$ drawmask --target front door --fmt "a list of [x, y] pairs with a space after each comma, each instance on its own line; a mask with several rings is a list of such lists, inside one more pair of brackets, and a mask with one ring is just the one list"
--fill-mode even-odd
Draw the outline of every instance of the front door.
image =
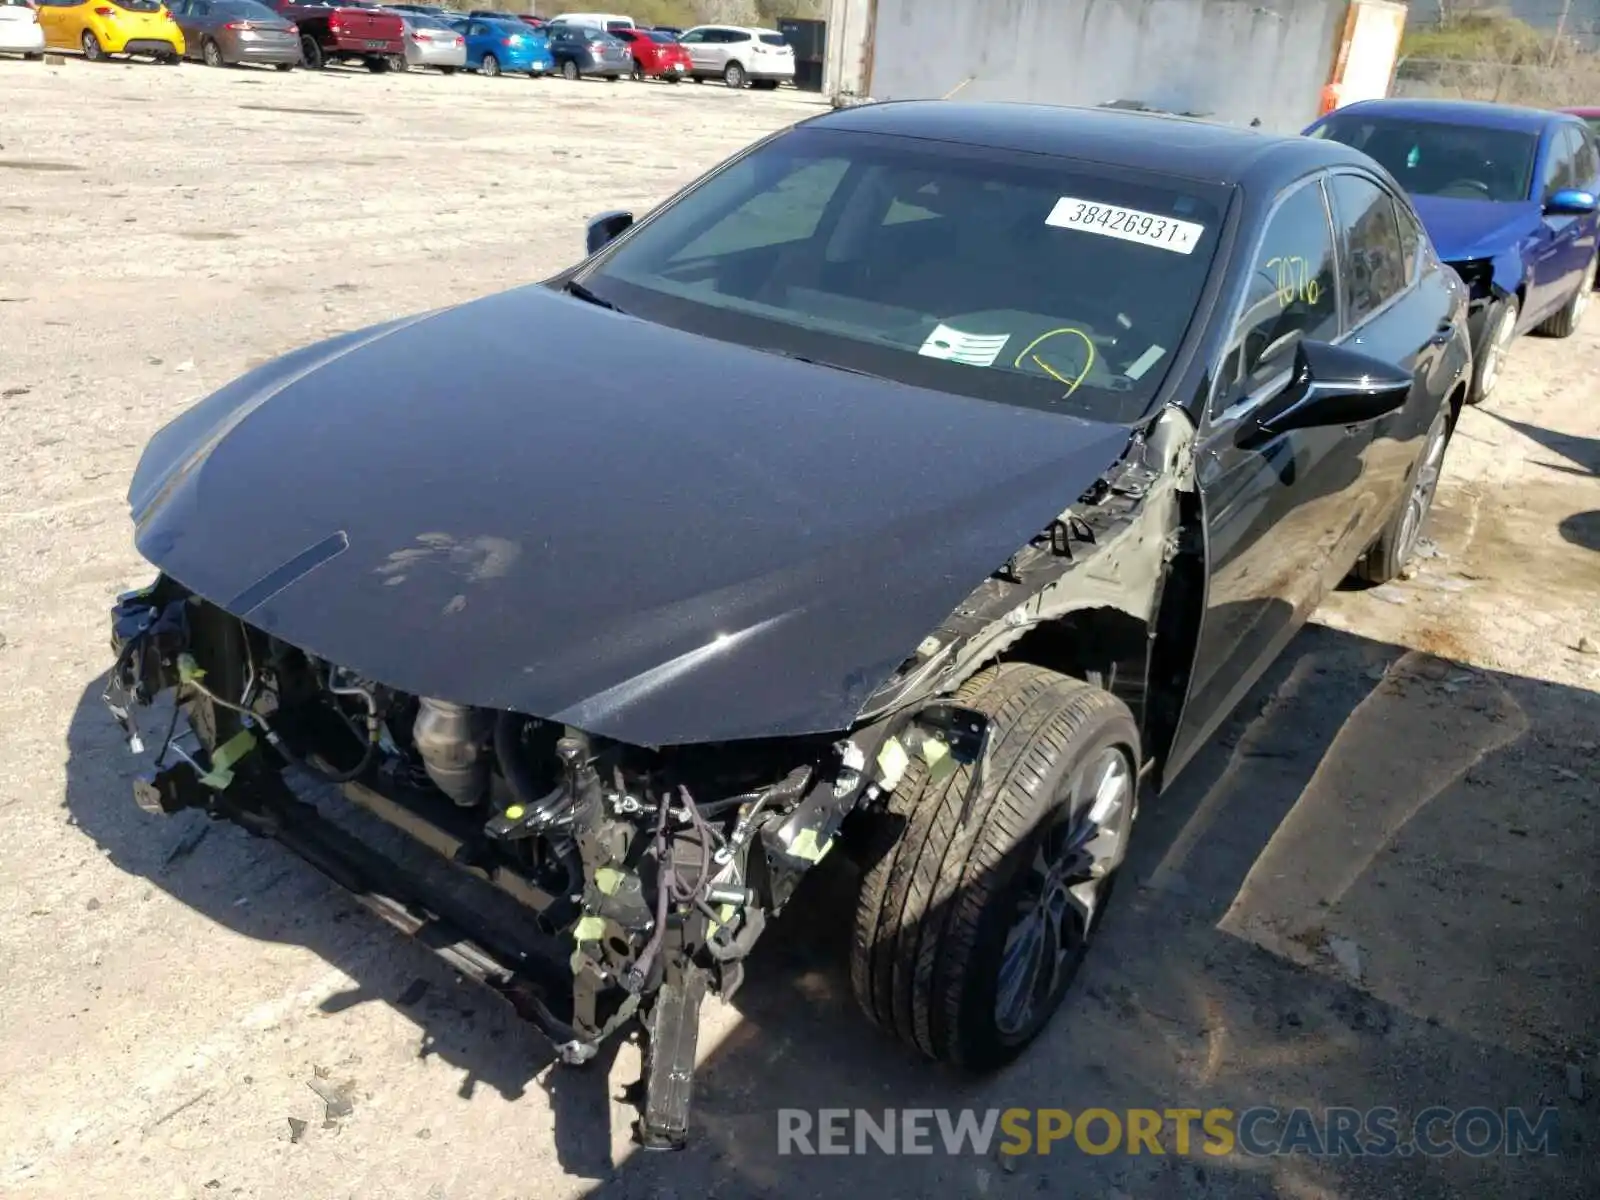
[[[1592, 218], [1567, 215], [1545, 215], [1533, 237], [1528, 256], [1531, 277], [1528, 290], [1528, 303], [1523, 326], [1529, 326], [1563, 305], [1570, 296], [1577, 274], [1586, 264], [1585, 254], [1592, 250]], [[1583, 142], [1575, 127], [1563, 126], [1546, 134], [1542, 153], [1541, 184], [1538, 197], [1542, 204], [1557, 191], [1579, 186], [1577, 159]]]
[[1280, 651], [1317, 603], [1352, 530], [1352, 501], [1362, 486], [1368, 427], [1303, 428], [1257, 440], [1260, 418], [1289, 386], [1299, 340], [1337, 341], [1342, 328], [1337, 243], [1322, 179], [1314, 176], [1288, 189], [1278, 200], [1253, 254], [1254, 272], [1217, 375], [1210, 406], [1197, 446], [1196, 467], [1208, 543], [1208, 588], [1186, 709], [1164, 774], [1173, 776]]

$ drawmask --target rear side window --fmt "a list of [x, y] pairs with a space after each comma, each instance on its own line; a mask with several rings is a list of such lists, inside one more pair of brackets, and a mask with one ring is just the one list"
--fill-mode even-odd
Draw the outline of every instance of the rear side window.
[[1336, 224], [1338, 229], [1347, 303], [1348, 325], [1353, 328], [1401, 292], [1407, 284], [1395, 206], [1388, 192], [1366, 177], [1341, 173], [1331, 180]]
[[111, 0], [115, 6], [126, 11], [144, 13], [154, 13], [159, 12], [161, 7], [160, 0]]
[[763, 44], [780, 47], [786, 45], [785, 38], [780, 34], [762, 34], [759, 39]]
[[1301, 340], [1331, 340], [1338, 335], [1339, 322], [1335, 240], [1322, 187], [1312, 179], [1287, 194], [1270, 218], [1256, 254], [1241, 314], [1221, 372], [1225, 401], [1236, 399], [1292, 363], [1294, 346]]
[[1416, 217], [1408, 205], [1396, 202], [1395, 209], [1398, 221], [1404, 276], [1407, 283], [1417, 279], [1418, 268], [1424, 234]]

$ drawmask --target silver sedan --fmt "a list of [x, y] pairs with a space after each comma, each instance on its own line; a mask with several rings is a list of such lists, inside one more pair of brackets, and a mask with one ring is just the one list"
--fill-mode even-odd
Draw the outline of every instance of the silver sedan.
[[404, 69], [432, 67], [447, 75], [464, 66], [466, 61], [466, 48], [464, 35], [452, 26], [432, 16], [403, 11], [400, 15], [405, 26], [405, 46]]

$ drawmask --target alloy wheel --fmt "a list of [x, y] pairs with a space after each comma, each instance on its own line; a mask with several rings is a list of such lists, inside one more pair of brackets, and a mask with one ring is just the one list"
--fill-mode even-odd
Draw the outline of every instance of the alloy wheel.
[[220, 48], [215, 41], [208, 39], [203, 43], [202, 54], [206, 66], [215, 68], [222, 67], [224, 63]]
[[1448, 410], [1441, 410], [1430, 427], [1422, 455], [1418, 462], [1397, 541], [1397, 561], [1404, 564], [1412, 557], [1430, 512], [1437, 489], [1448, 439], [1449, 423]]
[[1517, 310], [1514, 306], [1508, 305], [1502, 309], [1499, 320], [1485, 348], [1485, 360], [1481, 375], [1480, 392], [1486, 397], [1495, 387], [1507, 353], [1515, 333]]
[[95, 34], [91, 31], [85, 30], [81, 39], [81, 45], [84, 56], [87, 60], [95, 62], [102, 61], [105, 57], [102, 46]]
[[1124, 855], [1134, 813], [1136, 781], [1125, 751], [1112, 745], [1084, 763], [1069, 781], [1064, 799], [1053, 809], [1047, 827], [1037, 836], [1034, 854], [1021, 882], [1015, 917], [1006, 937], [995, 1004], [995, 1025], [1006, 1038], [1025, 1038], [1055, 1007], [1082, 958], [1111, 880]]
[[497, 58], [491, 54], [486, 54], [482, 61], [481, 71], [485, 76], [492, 77], [497, 77], [500, 73], [500, 67]]

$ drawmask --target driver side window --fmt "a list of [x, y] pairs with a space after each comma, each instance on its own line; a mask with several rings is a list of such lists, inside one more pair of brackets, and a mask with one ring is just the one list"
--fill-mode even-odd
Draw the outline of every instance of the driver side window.
[[1232, 403], [1292, 364], [1294, 347], [1301, 339], [1330, 340], [1338, 335], [1339, 314], [1335, 275], [1335, 242], [1328, 208], [1320, 182], [1315, 179], [1299, 184], [1285, 196], [1269, 220], [1253, 261], [1240, 317], [1219, 372], [1219, 402]]

